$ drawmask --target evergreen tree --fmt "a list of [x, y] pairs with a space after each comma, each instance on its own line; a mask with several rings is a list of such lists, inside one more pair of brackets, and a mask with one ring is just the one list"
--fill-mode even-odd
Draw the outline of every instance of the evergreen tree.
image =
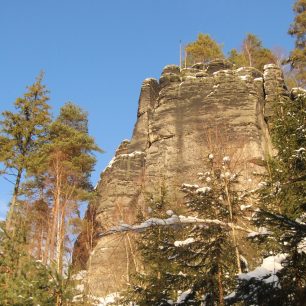
[[246, 58], [243, 53], [240, 52], [235, 49], [231, 49], [229, 53], [228, 60], [234, 64], [235, 64], [236, 67], [243, 67], [248, 66], [248, 63]]
[[55, 283], [52, 278], [49, 269], [39, 261], [37, 261], [29, 255], [26, 235], [27, 231], [27, 225], [19, 219], [15, 220], [18, 224], [13, 238], [10, 232], [6, 231], [4, 224], [1, 225], [0, 232], [0, 302], [1, 305], [35, 305], [39, 304], [44, 305], [54, 305], [55, 300], [54, 299]]
[[186, 55], [185, 53], [185, 55], [186, 59], [185, 59], [187, 66], [190, 66], [198, 62], [207, 62], [213, 60], [213, 59], [224, 58], [224, 57], [221, 46], [217, 44], [217, 42], [212, 39], [209, 34], [204, 34], [200, 33], [198, 36], [197, 40], [188, 44], [185, 48]]
[[31, 247], [28, 251], [33, 257], [41, 259], [43, 264], [50, 266], [56, 285], [56, 305], [63, 305], [65, 301], [66, 287], [69, 288], [69, 280], [66, 275], [69, 268], [69, 262], [65, 259], [72, 247], [71, 243], [81, 227], [79, 208], [80, 203], [89, 200], [92, 194], [92, 187], [90, 181], [90, 176], [96, 161], [93, 152], [101, 151], [95, 143], [93, 138], [88, 135], [88, 124], [87, 113], [72, 103], [67, 103], [62, 107], [58, 118], [49, 126], [49, 137], [31, 158], [31, 165], [27, 169], [28, 175], [21, 189], [24, 200], [23, 210], [17, 212], [30, 222], [27, 234]]
[[306, 95], [301, 91], [292, 99], [280, 97], [273, 105], [274, 110], [270, 128], [273, 143], [277, 151], [277, 155], [268, 162], [266, 180], [263, 185], [266, 186], [260, 191], [261, 209], [256, 215], [254, 222], [258, 226], [267, 228], [269, 235], [265, 235], [266, 239], [257, 240], [260, 244], [264, 244], [263, 257], [272, 256], [284, 256], [281, 268], [275, 275], [267, 274], [265, 278], [259, 279], [255, 277], [245, 280], [240, 280], [233, 302], [242, 301], [247, 305], [251, 303], [261, 305], [304, 305], [306, 294], [306, 188], [306, 133], [306, 115], [305, 111]]
[[304, 87], [306, 86], [306, 68], [305, 70], [306, 64], [306, 0], [297, 0], [294, 5], [293, 9], [296, 16], [295, 17], [294, 21], [289, 30], [289, 34], [295, 37], [295, 49], [291, 52], [289, 61], [290, 61], [293, 71], [296, 71], [295, 76], [298, 81], [298, 85]]
[[264, 196], [267, 203], [269, 203], [269, 207], [272, 211], [280, 213], [292, 219], [299, 218], [306, 210], [305, 204], [306, 198], [305, 190], [306, 186], [305, 180], [306, 176], [306, 138], [305, 134], [306, 126], [306, 118], [305, 114], [306, 100], [305, 94], [301, 93], [294, 100], [281, 98], [274, 102], [273, 113], [270, 130], [274, 147], [278, 152], [276, 157], [270, 161], [268, 170], [269, 176], [268, 187]]
[[288, 254], [285, 265], [279, 276], [283, 294], [285, 293], [289, 305], [301, 305], [306, 296], [306, 249], [301, 249], [301, 244], [305, 243], [306, 237], [306, 232], [305, 228], [306, 220], [306, 150], [306, 115], [305, 111], [306, 103], [306, 94], [302, 92], [292, 99], [280, 99], [274, 106], [274, 113], [272, 120], [271, 132], [273, 143], [278, 152], [277, 156], [269, 163], [269, 177], [267, 188], [263, 190], [262, 199], [264, 207], [261, 220], [264, 224], [272, 226], [272, 231], [275, 232], [275, 237], [279, 242], [279, 252]]
[[22, 216], [23, 219], [27, 221], [29, 225], [28, 227], [27, 236], [29, 247], [29, 252], [35, 259], [43, 261], [44, 257], [45, 242], [47, 238], [47, 235], [49, 228], [51, 213], [51, 195], [49, 194], [44, 181], [42, 177], [35, 177], [32, 180], [27, 177], [21, 187], [20, 195], [23, 200], [19, 200], [21, 204], [21, 208], [17, 210], [18, 215]]
[[234, 287], [233, 278], [235, 274], [241, 272], [240, 251], [237, 242], [237, 234], [234, 226], [237, 222], [237, 217], [242, 214], [239, 206], [244, 204], [247, 199], [240, 196], [236, 188], [238, 181], [238, 174], [232, 169], [230, 158], [226, 155], [222, 161], [222, 165], [213, 161], [216, 158], [209, 154], [210, 167], [204, 174], [200, 173], [200, 179], [204, 182], [206, 186], [202, 187], [195, 185], [183, 185], [183, 190], [186, 194], [186, 203], [190, 215], [203, 219], [207, 218], [214, 219], [230, 224], [228, 229], [224, 229], [221, 225], [216, 224], [212, 224], [208, 226], [194, 225], [187, 228], [185, 235], [185, 239], [177, 244], [180, 250], [178, 251], [172, 248], [174, 261], [178, 263], [181, 270], [185, 275], [184, 281], [176, 286], [186, 293], [183, 301], [184, 305], [200, 305], [205, 302], [208, 305], [224, 305], [224, 296]]
[[262, 47], [262, 43], [258, 37], [253, 34], [248, 34], [246, 38], [244, 39], [243, 44], [242, 51], [250, 66], [254, 67], [262, 71], [265, 64], [274, 63], [275, 59], [273, 54], [269, 49], [265, 48]]
[[[153, 226], [148, 228], [145, 232], [141, 233], [137, 241], [137, 249], [141, 258], [143, 269], [132, 275], [128, 289], [124, 294], [123, 302], [127, 305], [132, 301], [141, 306], [150, 305], [170, 305], [177, 293], [173, 287], [171, 275], [178, 275], [179, 271], [175, 267], [168, 258], [167, 249], [169, 245], [173, 245], [178, 228], [174, 229], [175, 228], [160, 226]], [[169, 207], [169, 202], [167, 199], [165, 188], [162, 188], [161, 196], [157, 199], [151, 198], [149, 202], [150, 217], [163, 219], [169, 217], [167, 210]], [[144, 221], [144, 214], [140, 211], [138, 218], [139, 223]]]
[[0, 161], [3, 166], [2, 173], [10, 177], [14, 177], [14, 190], [7, 218], [7, 223], [8, 229], [11, 225], [16, 207], [22, 176], [25, 170], [27, 170], [35, 153], [46, 139], [48, 128], [51, 120], [50, 118], [48, 100], [48, 92], [46, 88], [42, 83], [42, 73], [33, 85], [29, 86], [27, 91], [22, 97], [17, 99], [15, 103], [16, 113], [8, 111], [2, 112], [3, 120], [0, 122], [1, 126], [0, 133]]
[[[205, 182], [205, 186], [184, 184], [182, 189], [186, 196], [186, 209], [193, 221], [186, 225], [177, 223], [173, 226], [156, 226], [150, 227], [142, 235], [137, 245], [147, 269], [132, 279], [132, 285], [126, 298], [127, 302], [133, 301], [140, 305], [203, 305], [224, 305], [224, 295], [232, 291], [234, 284], [234, 276], [237, 272], [241, 272], [240, 251], [237, 242], [237, 234], [234, 230], [238, 215], [242, 214], [240, 205], [246, 204], [246, 197], [242, 197], [236, 189], [238, 175], [234, 173], [228, 156], [224, 157], [222, 165], [218, 165], [210, 154], [210, 170], [200, 174], [201, 180]], [[175, 214], [162, 205], [153, 211], [155, 218], [178, 218]], [[208, 225], [197, 221], [205, 219], [218, 220]], [[225, 229], [224, 224], [228, 224]]]
[[68, 103], [63, 106], [57, 119], [51, 123], [48, 101], [48, 92], [42, 83], [42, 76], [39, 76], [34, 84], [28, 88], [28, 92], [21, 98], [17, 99], [15, 103], [17, 112], [4, 112], [1, 127], [0, 143], [1, 147], [0, 160], [3, 165], [2, 174], [16, 176], [14, 192], [5, 228], [0, 229], [0, 305], [65, 305], [71, 301], [74, 292], [68, 260], [66, 259], [71, 247], [71, 243], [81, 226], [81, 221], [79, 217], [79, 203], [89, 200], [92, 195], [92, 187], [90, 181], [90, 176], [96, 161], [93, 152], [102, 152], [95, 143], [93, 138], [88, 135], [88, 114], [72, 103]]
[[263, 47], [260, 39], [255, 35], [249, 33], [243, 41], [241, 52], [239, 52], [235, 49], [231, 49], [229, 56], [229, 60], [234, 63], [237, 67], [248, 66], [254, 67], [261, 71], [262, 71], [265, 64], [274, 63], [277, 61], [272, 51], [268, 49]]
[[56, 266], [56, 270], [59, 275], [63, 274], [64, 261], [71, 235], [77, 233], [71, 231], [75, 225], [79, 224], [79, 203], [90, 199], [92, 187], [89, 180], [92, 171], [96, 161], [93, 151], [101, 151], [95, 143], [93, 138], [88, 135], [87, 130], [87, 114], [78, 107], [70, 103], [62, 107], [60, 114], [56, 121], [50, 126], [50, 141], [43, 146], [39, 151], [35, 160], [32, 160], [33, 165], [32, 172], [34, 178], [38, 177], [43, 180], [44, 187], [46, 195], [44, 199], [48, 199], [50, 215], [44, 250], [44, 262], [49, 264], [54, 262]]

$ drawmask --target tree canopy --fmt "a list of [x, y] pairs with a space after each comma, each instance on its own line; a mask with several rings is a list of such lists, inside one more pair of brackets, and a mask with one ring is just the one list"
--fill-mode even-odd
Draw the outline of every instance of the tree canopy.
[[295, 14], [295, 18], [289, 30], [289, 34], [295, 38], [295, 48], [290, 54], [290, 58], [289, 60], [291, 64], [292, 68], [295, 73], [295, 77], [299, 86], [301, 86], [305, 88], [306, 84], [306, 24], [306, 0], [299, 0], [295, 2], [293, 9]]
[[200, 62], [206, 62], [219, 58], [224, 58], [224, 56], [222, 50], [222, 46], [218, 44], [215, 40], [212, 39], [210, 35], [201, 33], [198, 36], [197, 40], [188, 44], [185, 48], [185, 58], [187, 66], [191, 66], [193, 64]]

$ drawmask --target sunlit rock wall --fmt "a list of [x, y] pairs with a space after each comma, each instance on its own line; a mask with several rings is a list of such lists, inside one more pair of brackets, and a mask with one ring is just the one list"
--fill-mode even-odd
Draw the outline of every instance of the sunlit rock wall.
[[255, 174], [264, 172], [263, 160], [272, 153], [267, 124], [271, 113], [271, 102], [280, 95], [287, 95], [281, 71], [276, 65], [266, 65], [263, 73], [251, 67], [235, 69], [229, 61], [217, 60], [207, 64], [197, 64], [190, 68], [181, 69], [177, 66], [171, 65], [165, 67], [159, 80], [153, 79], [145, 79], [141, 88], [137, 118], [131, 141], [126, 140], [121, 143], [113, 159], [101, 175], [101, 179], [97, 187], [99, 198], [95, 206], [91, 205], [89, 210], [94, 217], [93, 251], [89, 254], [88, 243], [84, 243], [89, 232], [83, 231], [78, 240], [74, 252], [74, 263], [82, 269], [88, 269], [90, 293], [101, 295], [119, 290], [129, 281], [129, 273], [140, 268], [136, 253], [132, 234], [104, 236], [100, 235], [114, 225], [135, 223], [137, 212], [141, 211], [146, 212], [148, 195], [158, 193], [163, 185], [169, 192], [175, 209], [182, 206], [182, 194], [180, 190], [182, 183], [193, 183], [197, 181], [197, 173], [203, 169], [209, 153], [228, 154], [243, 174], [241, 184], [247, 186], [257, 184]]

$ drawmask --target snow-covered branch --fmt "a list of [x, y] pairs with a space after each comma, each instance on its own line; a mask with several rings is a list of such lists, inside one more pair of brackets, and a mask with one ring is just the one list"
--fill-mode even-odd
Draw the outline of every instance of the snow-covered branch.
[[288, 218], [285, 216], [278, 214], [272, 213], [261, 209], [256, 212], [258, 212], [275, 221], [281, 223], [286, 226], [290, 228], [293, 228], [301, 232], [306, 233], [306, 225], [305, 223], [301, 223]]
[[195, 217], [189, 216], [181, 216], [173, 215], [170, 217], [165, 219], [159, 218], [151, 218], [139, 224], [130, 225], [128, 224], [122, 224], [115, 226], [104, 232], [100, 233], [100, 236], [106, 236], [117, 233], [122, 232], [129, 232], [131, 231], [135, 232], [139, 232], [143, 231], [148, 228], [155, 226], [170, 226], [181, 225], [181, 226], [193, 224], [198, 224], [206, 226], [217, 225], [227, 230], [231, 230], [233, 226], [237, 230], [243, 231], [245, 232], [252, 233], [252, 230], [233, 224], [214, 219], [203, 219]]

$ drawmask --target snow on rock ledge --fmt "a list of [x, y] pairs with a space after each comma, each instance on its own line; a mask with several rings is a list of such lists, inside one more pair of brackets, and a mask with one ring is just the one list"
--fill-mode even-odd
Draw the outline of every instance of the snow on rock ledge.
[[136, 156], [144, 156], [146, 155], [145, 152], [139, 151], [134, 151], [134, 152], [127, 154], [121, 154], [114, 157], [112, 159], [104, 170], [103, 172], [104, 172], [108, 169], [112, 168], [115, 163], [120, 160], [126, 159], [133, 158]]

